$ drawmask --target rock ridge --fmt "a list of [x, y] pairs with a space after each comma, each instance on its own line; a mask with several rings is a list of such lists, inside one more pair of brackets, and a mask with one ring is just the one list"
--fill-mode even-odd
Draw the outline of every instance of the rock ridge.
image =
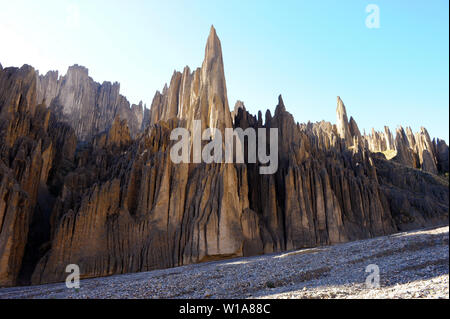
[[[73, 66], [63, 78], [53, 71], [41, 76], [30, 66], [0, 69], [0, 286], [65, 281], [67, 264], [78, 264], [83, 278], [152, 270], [232, 257], [247, 256], [332, 244], [390, 234], [395, 232], [448, 223], [449, 198], [448, 181], [448, 146], [442, 139], [431, 140], [425, 127], [415, 134], [409, 129], [398, 128], [394, 137], [386, 126], [384, 132], [361, 133], [354, 117], [348, 119], [346, 108], [341, 98], [337, 97], [336, 122], [297, 123], [288, 111], [280, 94], [274, 114], [267, 110], [264, 119], [261, 111], [256, 115], [249, 113], [242, 101], [237, 102], [233, 111], [229, 110], [221, 45], [215, 29], [211, 26], [202, 66], [192, 71], [187, 67], [181, 72], [175, 71], [169, 84], [156, 93], [149, 110], [142, 111], [142, 102], [133, 108], [120, 93], [118, 83], [94, 83], [85, 67]], [[170, 132], [177, 127], [192, 129], [193, 120], [201, 120], [206, 128], [277, 128], [279, 136], [278, 169], [273, 175], [259, 175], [259, 163], [173, 163], [170, 159]]]

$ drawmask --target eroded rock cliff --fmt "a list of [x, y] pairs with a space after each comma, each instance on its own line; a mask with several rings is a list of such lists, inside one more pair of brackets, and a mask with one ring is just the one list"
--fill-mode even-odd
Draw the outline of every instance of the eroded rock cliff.
[[74, 129], [77, 136], [80, 141], [89, 141], [96, 135], [109, 129], [114, 120], [117, 116], [128, 121], [131, 135], [135, 136], [140, 132], [144, 114], [144, 108], [142, 103], [130, 105], [126, 98], [120, 94], [120, 83], [104, 82], [100, 84], [96, 82], [89, 76], [87, 68], [78, 65], [70, 66], [65, 76], [58, 77], [58, 72], [51, 71], [44, 75], [37, 75], [37, 81], [36, 85], [37, 89], [36, 97], [38, 103], [46, 104], [55, 114], [60, 121], [67, 123]]
[[76, 143], [76, 138], [71, 128], [55, 122], [50, 110], [36, 101], [36, 71], [31, 67], [26, 65], [21, 68], [6, 68], [0, 72], [0, 174], [1, 178], [0, 203], [0, 285], [10, 285], [15, 284], [22, 266], [25, 249], [29, 241], [30, 229], [36, 210], [39, 220], [34, 225], [45, 228], [45, 220], [51, 208], [51, 197], [48, 182], [57, 181], [58, 177], [50, 178], [52, 170], [63, 166], [62, 162], [66, 159], [70, 161], [75, 151]]
[[[82, 67], [71, 67], [67, 75], [60, 78], [54, 72], [42, 77], [30, 67], [0, 69], [0, 285], [63, 281], [67, 275], [65, 269], [68, 264], [78, 264], [83, 278], [141, 271], [238, 256], [245, 256], [336, 243], [388, 234], [399, 230], [448, 223], [448, 180], [439, 175], [448, 171], [448, 147], [442, 139], [431, 141], [425, 129], [415, 135], [398, 129], [395, 140], [387, 127], [383, 133], [361, 134], [355, 119], [348, 120], [343, 100], [337, 99], [337, 124], [326, 122], [298, 124], [287, 110], [280, 95], [273, 116], [268, 109], [263, 120], [262, 112], [252, 116], [240, 100], [231, 113], [229, 109], [221, 48], [215, 29], [211, 27], [201, 68], [174, 73], [169, 86], [156, 93], [150, 110], [142, 111], [142, 105], [129, 107], [117, 84], [96, 84]], [[212, 163], [173, 163], [170, 158], [170, 132], [177, 127], [184, 127], [192, 132], [194, 120], [202, 120], [203, 128], [278, 128], [278, 169], [274, 175], [260, 175], [260, 163]], [[397, 153], [391, 161], [385, 153], [391, 149]]]

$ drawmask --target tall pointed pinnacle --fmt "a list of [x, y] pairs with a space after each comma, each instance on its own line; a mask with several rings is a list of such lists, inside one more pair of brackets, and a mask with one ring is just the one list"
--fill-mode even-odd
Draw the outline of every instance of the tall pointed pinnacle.
[[206, 78], [209, 74], [209, 76], [214, 75], [224, 78], [224, 70], [222, 52], [221, 43], [218, 37], [215, 29], [212, 24], [210, 31], [207, 41], [205, 49], [205, 55], [202, 67], [203, 78]]
[[338, 95], [337, 100], [337, 107], [336, 112], [337, 122], [336, 122], [338, 133], [341, 138], [345, 140], [346, 145], [351, 146], [352, 144], [352, 140], [349, 127], [349, 124], [347, 116], [346, 109], [344, 104], [340, 97]]
[[337, 96], [337, 107], [336, 111], [338, 119], [338, 123], [341, 117], [345, 118], [346, 122], [348, 122], [348, 120], [345, 106], [343, 102], [340, 97], [341, 96]]
[[213, 26], [211, 26], [205, 49], [205, 56], [201, 68], [197, 69], [191, 73], [188, 67], [181, 73], [175, 71], [169, 87], [165, 86], [161, 94], [156, 94], [151, 109], [151, 119], [150, 123], [154, 124], [158, 121], [178, 117], [186, 120], [187, 129], [193, 129], [193, 120], [200, 120], [202, 123], [202, 129], [209, 128], [215, 128], [224, 131], [224, 128], [232, 128], [231, 113], [229, 109], [221, 45], [220, 41]]
[[278, 98], [278, 104], [275, 110], [275, 115], [278, 115], [286, 111], [282, 96], [281, 93]]
[[222, 52], [220, 39], [218, 37], [215, 29], [213, 25], [211, 25], [210, 32], [208, 37], [206, 46], [205, 51], [205, 62], [211, 62], [211, 59], [217, 58], [221, 60], [222, 62]]
[[201, 70], [201, 82], [202, 90], [206, 95], [206, 101], [201, 102], [202, 114], [206, 114], [208, 118], [208, 127], [222, 129], [226, 127], [232, 127], [231, 115], [228, 104], [226, 84], [224, 72], [224, 67], [222, 53], [221, 43], [218, 37], [214, 26], [211, 26], [205, 49], [205, 56]]

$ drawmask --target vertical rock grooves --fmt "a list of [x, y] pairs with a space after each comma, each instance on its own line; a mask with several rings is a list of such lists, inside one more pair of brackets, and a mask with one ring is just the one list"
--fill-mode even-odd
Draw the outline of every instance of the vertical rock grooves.
[[140, 131], [144, 115], [144, 109], [142, 102], [138, 105], [130, 105], [126, 98], [119, 93], [120, 89], [120, 84], [107, 82], [100, 84], [94, 81], [88, 74], [88, 69], [78, 65], [74, 65], [69, 68], [65, 76], [58, 77], [58, 72], [51, 71], [44, 75], [36, 74], [36, 79], [37, 91], [36, 98], [38, 103], [44, 103], [57, 115], [59, 120], [71, 125], [80, 141], [89, 141], [96, 135], [109, 129], [113, 121], [117, 116], [128, 121], [131, 134], [134, 136]]
[[[442, 175], [448, 171], [448, 147], [442, 139], [431, 140], [425, 128], [415, 134], [400, 127], [394, 136], [386, 126], [384, 132], [361, 133], [354, 117], [348, 118], [344, 102], [337, 97], [337, 124], [326, 122], [298, 124], [287, 110], [280, 95], [274, 114], [267, 110], [263, 122], [262, 111], [256, 117], [247, 111], [243, 102], [239, 101], [231, 113], [229, 109], [220, 41], [213, 26], [207, 41], [203, 65], [192, 72], [187, 66], [182, 73], [174, 72], [169, 86], [156, 93], [150, 109], [143, 110], [142, 104], [131, 106], [119, 92], [118, 84], [94, 82], [83, 67], [73, 66], [63, 78], [52, 72], [42, 77], [31, 67], [0, 69], [0, 286], [63, 281], [67, 264], [79, 264], [83, 278], [149, 270], [237, 256], [246, 256], [336, 243], [388, 234], [401, 230], [448, 223], [448, 180]], [[192, 132], [194, 120], [201, 120], [203, 128], [278, 128], [278, 171], [272, 175], [259, 175], [260, 163], [224, 164], [187, 163], [175, 164], [170, 160], [170, 132], [177, 127], [184, 127]]]

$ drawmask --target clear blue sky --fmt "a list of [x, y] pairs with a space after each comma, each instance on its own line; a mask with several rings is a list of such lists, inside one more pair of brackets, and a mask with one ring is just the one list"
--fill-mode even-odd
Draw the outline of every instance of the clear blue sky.
[[[0, 62], [4, 66], [20, 66], [25, 63], [31, 64], [43, 73], [53, 68], [65, 73], [68, 66], [77, 63], [89, 68], [91, 76], [97, 81], [120, 81], [122, 93], [133, 103], [143, 100], [149, 106], [156, 90], [161, 90], [174, 71], [189, 65], [191, 69], [201, 65], [210, 25], [214, 24], [222, 43], [229, 100], [231, 109], [238, 98], [243, 101], [252, 113], [269, 108], [273, 111], [278, 94], [282, 94], [288, 111], [300, 122], [325, 120], [335, 122], [336, 95], [341, 96], [349, 114], [355, 118], [361, 130], [375, 128], [380, 131], [387, 124], [393, 129], [398, 125], [410, 125], [416, 132], [422, 124], [429, 130], [430, 135], [444, 138], [448, 143], [449, 117], [449, 0], [413, 1], [390, 0], [306, 1], [177, 1], [44, 1], [0, 0]], [[368, 29], [365, 24], [367, 14], [364, 9], [370, 2], [380, 7], [380, 29]]]

